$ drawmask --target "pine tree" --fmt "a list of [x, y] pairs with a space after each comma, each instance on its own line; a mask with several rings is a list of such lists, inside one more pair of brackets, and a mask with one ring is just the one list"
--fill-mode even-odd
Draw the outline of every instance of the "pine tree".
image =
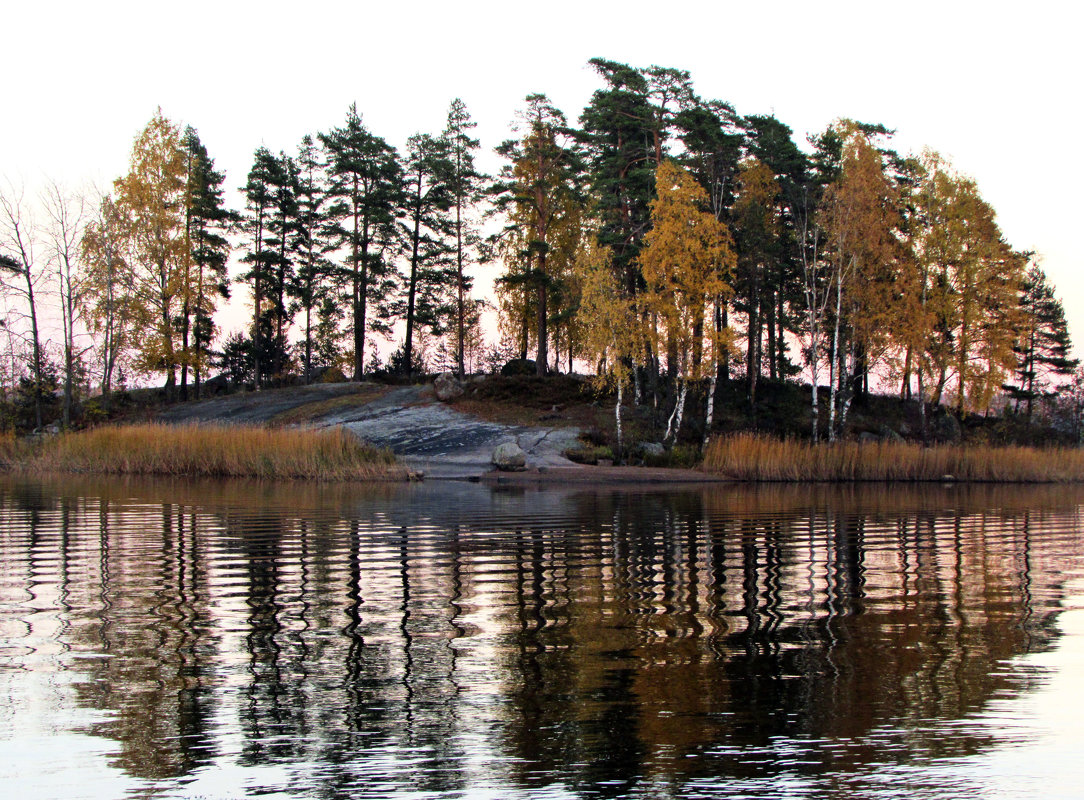
[[449, 156], [447, 141], [424, 134], [418, 134], [409, 138], [404, 163], [404, 235], [408, 244], [409, 267], [406, 284], [407, 290], [402, 368], [407, 375], [414, 371], [414, 336], [418, 326], [439, 335], [457, 305], [448, 289], [460, 286], [459, 273], [452, 261], [454, 255], [451, 238], [456, 232], [455, 219], [450, 216], [454, 201], [449, 184], [454, 166]]
[[341, 274], [349, 288], [354, 357], [353, 376], [356, 381], [364, 374], [366, 335], [370, 330], [387, 333], [398, 278], [391, 263], [397, 243], [395, 225], [401, 203], [402, 170], [395, 149], [365, 128], [353, 104], [343, 126], [319, 136], [328, 154], [331, 204], [328, 210], [334, 245], [346, 251], [345, 264]]
[[241, 259], [250, 268], [237, 279], [252, 284], [253, 312], [251, 335], [254, 385], [257, 390], [261, 387], [267, 366], [262, 355], [267, 348], [268, 333], [265, 329], [265, 308], [271, 260], [275, 256], [267, 243], [270, 220], [273, 213], [272, 208], [276, 166], [275, 159], [268, 149], [262, 146], [255, 151], [253, 165], [248, 174], [246, 183], [242, 190], [246, 199], [247, 212], [243, 218], [242, 227], [249, 239], [249, 249]]
[[[738, 178], [738, 193], [733, 209], [733, 226], [737, 255], [737, 267], [734, 283], [734, 302], [736, 310], [745, 314], [747, 319], [746, 372], [748, 397], [751, 408], [755, 402], [757, 385], [762, 365], [764, 317], [771, 313], [775, 306], [770, 297], [766, 303], [764, 295], [770, 295], [770, 272], [780, 259], [781, 235], [778, 208], [779, 187], [772, 170], [754, 157], [743, 163]], [[772, 348], [768, 347], [771, 361]]]
[[454, 209], [455, 264], [456, 268], [455, 319], [456, 347], [456, 371], [462, 377], [465, 367], [464, 361], [471, 316], [476, 302], [470, 299], [472, 280], [465, 270], [473, 262], [481, 241], [475, 223], [475, 210], [483, 197], [483, 186], [487, 177], [475, 168], [475, 155], [479, 146], [478, 140], [471, 137], [470, 132], [475, 126], [462, 100], [455, 98], [449, 108], [446, 127], [443, 135], [451, 168], [448, 178], [448, 189]]
[[1079, 362], [1071, 357], [1072, 346], [1063, 306], [1042, 269], [1034, 262], [1026, 272], [1020, 292], [1021, 324], [1013, 350], [1017, 357], [1016, 384], [1004, 387], [1015, 401], [1018, 412], [1022, 402], [1026, 405], [1026, 417], [1032, 419], [1034, 399], [1052, 394], [1049, 388], [1054, 380], [1070, 378]]
[[199, 399], [202, 379], [207, 363], [208, 349], [214, 336], [213, 316], [217, 299], [229, 298], [229, 283], [227, 264], [231, 247], [226, 236], [237, 217], [224, 206], [223, 193], [224, 174], [214, 169], [214, 160], [210, 158], [195, 129], [188, 126], [182, 141], [186, 156], [187, 179], [186, 204], [186, 235], [190, 252], [182, 311], [182, 348], [186, 356], [182, 364], [181, 379], [182, 398], [187, 396], [187, 373], [190, 366], [194, 370], [195, 396]]
[[298, 221], [297, 196], [298, 172], [296, 162], [289, 156], [281, 152], [269, 162], [270, 194], [264, 244], [268, 269], [266, 273], [267, 321], [266, 352], [261, 356], [273, 375], [281, 379], [287, 371], [288, 352], [286, 338], [290, 317], [287, 306], [287, 291], [295, 280], [295, 251], [293, 245]]
[[326, 279], [330, 273], [330, 265], [326, 257], [329, 247], [327, 240], [328, 221], [326, 217], [327, 201], [326, 166], [321, 160], [319, 151], [312, 137], [306, 134], [299, 147], [296, 162], [297, 166], [295, 190], [296, 224], [290, 246], [297, 265], [293, 277], [287, 288], [293, 302], [292, 313], [301, 313], [303, 321], [302, 363], [306, 384], [311, 381], [313, 369], [313, 341], [315, 321], [314, 315], [331, 290]]

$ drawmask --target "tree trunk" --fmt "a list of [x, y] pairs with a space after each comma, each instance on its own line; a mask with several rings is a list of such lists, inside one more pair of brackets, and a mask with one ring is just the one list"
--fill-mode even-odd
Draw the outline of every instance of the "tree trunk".
[[536, 374], [541, 377], [545, 375], [548, 361], [547, 316], [547, 289], [545, 279], [545, 252], [539, 254], [538, 270], [539, 274], [536, 300], [537, 306], [537, 345]]
[[710, 379], [705, 419], [705, 429], [703, 443], [705, 449], [709, 443], [714, 416], [715, 399], [718, 373], [714, 371]]
[[621, 409], [623, 398], [623, 381], [619, 379], [617, 387], [617, 397], [615, 407], [615, 424], [616, 430], [617, 448], [614, 454], [615, 458], [615, 463], [622, 464], [623, 444], [623, 435], [621, 413]]
[[[465, 291], [463, 265], [462, 210], [462, 204], [463, 200], [461, 192], [457, 191], [456, 196], [456, 237], [457, 261], [457, 371], [460, 378], [464, 377], [465, 325]], [[461, 169], [461, 165], [457, 163], [457, 174]]]
[[[404, 343], [404, 357], [403, 370], [405, 375], [413, 374], [413, 334], [415, 311], [418, 255], [420, 236], [422, 174], [419, 169], [417, 177], [417, 189], [415, 197], [415, 201], [411, 250], [410, 272], [408, 284], [408, 295], [405, 336]], [[460, 352], [459, 368], [461, 375], [462, 365]]]

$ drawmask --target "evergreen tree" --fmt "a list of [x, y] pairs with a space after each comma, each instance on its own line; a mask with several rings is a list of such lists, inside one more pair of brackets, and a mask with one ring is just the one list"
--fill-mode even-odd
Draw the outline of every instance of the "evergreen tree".
[[331, 290], [326, 279], [330, 273], [330, 265], [326, 257], [329, 247], [327, 243], [327, 198], [326, 171], [313, 138], [307, 134], [302, 140], [296, 159], [295, 205], [296, 209], [296, 223], [290, 249], [296, 261], [296, 269], [287, 289], [293, 302], [291, 312], [302, 314], [302, 363], [306, 384], [311, 381], [313, 366], [313, 342], [315, 313]]
[[443, 135], [450, 165], [450, 173], [447, 180], [449, 193], [454, 211], [454, 227], [456, 282], [455, 305], [456, 371], [462, 377], [465, 367], [464, 360], [476, 302], [469, 298], [473, 280], [466, 273], [466, 268], [473, 261], [481, 242], [474, 220], [474, 211], [482, 199], [486, 177], [475, 168], [475, 155], [479, 146], [478, 140], [471, 137], [470, 132], [475, 126], [462, 100], [455, 98], [449, 108], [446, 127]]
[[271, 264], [274, 254], [267, 243], [270, 220], [273, 214], [273, 195], [277, 165], [274, 157], [267, 148], [262, 146], [255, 151], [253, 165], [242, 190], [246, 199], [247, 212], [243, 218], [242, 226], [249, 239], [249, 248], [240, 261], [249, 264], [249, 269], [237, 279], [251, 283], [253, 298], [252, 338], [253, 382], [257, 391], [261, 386], [267, 366], [261, 354], [267, 349], [267, 339], [265, 307]]
[[580, 118], [592, 200], [599, 219], [598, 241], [601, 246], [608, 249], [619, 286], [630, 298], [643, 287], [636, 261], [644, 236], [650, 227], [650, 204], [654, 196], [654, 175], [657, 165], [656, 149], [664, 146], [664, 132], [656, 128], [656, 115], [648, 95], [648, 80], [641, 71], [624, 64], [596, 58], [589, 61], [606, 83], [605, 88], [596, 90]]
[[328, 212], [334, 245], [345, 250], [345, 264], [340, 274], [349, 286], [354, 357], [353, 376], [356, 381], [364, 374], [366, 334], [371, 330], [381, 333], [388, 332], [397, 277], [392, 265], [392, 258], [397, 245], [395, 223], [401, 203], [402, 170], [395, 149], [366, 129], [353, 104], [343, 126], [319, 136], [328, 154], [331, 203]]
[[182, 397], [187, 397], [187, 373], [190, 365], [194, 372], [195, 396], [199, 398], [201, 382], [206, 365], [208, 349], [214, 336], [213, 316], [218, 298], [229, 298], [227, 264], [231, 247], [226, 235], [238, 217], [224, 206], [223, 193], [224, 174], [214, 169], [214, 160], [210, 158], [195, 129], [188, 126], [181, 141], [186, 155], [187, 177], [186, 208], [186, 232], [190, 252], [182, 313], [182, 347], [186, 355], [182, 365], [181, 378]]
[[270, 161], [268, 173], [270, 194], [264, 243], [268, 269], [265, 275], [267, 304], [266, 312], [268, 336], [264, 358], [270, 372], [281, 379], [286, 372], [287, 347], [286, 336], [290, 318], [287, 306], [287, 290], [295, 282], [294, 243], [298, 221], [297, 195], [298, 173], [296, 162], [283, 152]]
[[1034, 399], [1052, 394], [1049, 388], [1053, 380], [1070, 378], [1079, 362], [1071, 357], [1072, 346], [1064, 310], [1044, 272], [1038, 265], [1033, 263], [1026, 272], [1020, 292], [1021, 322], [1014, 350], [1017, 357], [1016, 384], [1004, 387], [1015, 401], [1017, 411], [1024, 402], [1028, 420], [1032, 417]]
[[456, 231], [455, 219], [450, 216], [454, 199], [450, 190], [449, 181], [453, 173], [453, 163], [449, 157], [447, 140], [418, 133], [409, 139], [404, 164], [404, 233], [407, 243], [409, 266], [406, 284], [405, 332], [401, 368], [405, 375], [415, 371], [414, 342], [416, 329], [420, 326], [435, 334], [443, 334], [443, 326], [456, 308], [455, 301], [448, 290], [460, 286], [458, 264], [452, 264], [453, 255], [451, 240]]

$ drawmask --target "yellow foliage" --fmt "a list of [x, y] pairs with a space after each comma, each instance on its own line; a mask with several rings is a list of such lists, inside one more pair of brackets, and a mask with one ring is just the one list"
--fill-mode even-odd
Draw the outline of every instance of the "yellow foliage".
[[651, 204], [652, 229], [647, 233], [639, 262], [647, 289], [640, 297], [641, 308], [657, 323], [649, 333], [656, 352], [666, 349], [677, 354], [681, 377], [694, 380], [713, 373], [722, 336], [716, 332], [709, 315], [710, 307], [730, 294], [729, 280], [736, 262], [727, 228], [707, 210], [707, 194], [690, 174], [669, 160], [659, 165], [656, 175], [657, 198]]

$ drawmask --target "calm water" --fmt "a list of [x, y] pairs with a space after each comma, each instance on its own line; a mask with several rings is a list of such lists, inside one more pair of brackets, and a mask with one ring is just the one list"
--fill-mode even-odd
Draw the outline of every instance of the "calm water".
[[457, 797], [483, 798], [692, 797], [931, 798], [1084, 797], [1084, 492], [1070, 489], [950, 488], [841, 490], [821, 487], [640, 492], [490, 489], [473, 483], [357, 488], [273, 484], [0, 481], [0, 785], [10, 798]]

